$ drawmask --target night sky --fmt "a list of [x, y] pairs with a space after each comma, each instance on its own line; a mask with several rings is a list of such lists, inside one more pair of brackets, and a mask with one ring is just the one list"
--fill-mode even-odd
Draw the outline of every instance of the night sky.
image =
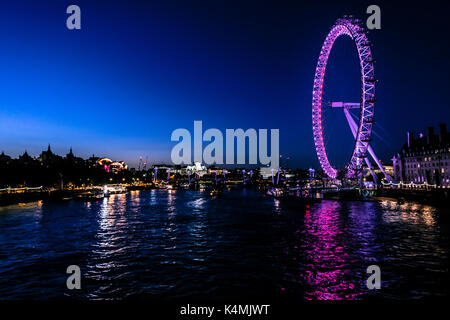
[[[313, 78], [318, 56], [322, 43], [335, 20], [347, 13], [366, 20], [366, 7], [374, 2], [322, 1], [147, 1], [44, 1], [2, 0], [0, 10], [0, 150], [16, 158], [26, 150], [35, 157], [50, 143], [55, 153], [66, 154], [71, 146], [77, 156], [87, 157], [93, 154], [125, 161], [136, 167], [140, 156], [149, 158], [150, 163], [170, 162], [170, 151], [176, 143], [170, 141], [171, 132], [180, 127], [193, 131], [193, 120], [202, 120], [204, 129], [249, 128], [280, 128], [280, 154], [290, 158], [289, 167], [318, 167], [312, 135], [311, 120], [311, 101]], [[386, 162], [399, 150], [406, 138], [406, 131], [426, 132], [427, 127], [449, 121], [448, 13], [439, 5], [431, 2], [415, 7], [410, 2], [394, 4], [377, 2], [382, 12], [382, 29], [369, 32], [376, 61], [377, 89], [376, 122], [372, 145], [380, 158]], [[331, 54], [325, 88], [325, 99], [334, 100], [359, 101], [359, 72], [354, 45], [347, 39], [339, 39]], [[332, 164], [341, 165], [349, 158], [353, 142], [342, 111], [328, 110], [325, 117], [326, 144]], [[66, 29], [66, 7], [75, 3], [81, 7], [82, 29], [74, 31]]]

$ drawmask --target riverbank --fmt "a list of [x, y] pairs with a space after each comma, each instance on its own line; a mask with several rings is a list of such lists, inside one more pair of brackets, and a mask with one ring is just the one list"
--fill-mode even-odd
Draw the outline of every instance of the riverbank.
[[[382, 201], [386, 199], [390, 199], [399, 203], [410, 202], [415, 202], [421, 204], [429, 205], [441, 208], [447, 208], [449, 201], [449, 191], [445, 189], [419, 190], [383, 188], [364, 193], [357, 189], [351, 190], [344, 190], [332, 192], [323, 192], [322, 199], [326, 200], [349, 201]], [[42, 190], [37, 190], [22, 192], [8, 192], [0, 193], [0, 206], [4, 206], [37, 201], [59, 201], [79, 198], [83, 198], [82, 195], [88, 191], [83, 189], [69, 190]], [[153, 185], [147, 186], [130, 186], [126, 187], [126, 191], [143, 191], [155, 189], [160, 189]], [[264, 192], [264, 189], [260, 189]]]
[[432, 189], [428, 190], [418, 189], [404, 189], [384, 188], [380, 188], [377, 193], [377, 197], [384, 197], [396, 199], [398, 203], [409, 202], [416, 202], [422, 204], [429, 205], [441, 208], [447, 208], [449, 204], [449, 196], [450, 190], [446, 189]]
[[26, 192], [8, 193], [4, 193], [0, 194], [0, 206], [4, 206], [16, 204], [21, 203], [25, 203], [43, 200], [56, 200], [54, 201], [60, 200], [69, 199], [75, 196], [78, 193], [68, 190], [56, 190], [54, 191], [38, 191]]

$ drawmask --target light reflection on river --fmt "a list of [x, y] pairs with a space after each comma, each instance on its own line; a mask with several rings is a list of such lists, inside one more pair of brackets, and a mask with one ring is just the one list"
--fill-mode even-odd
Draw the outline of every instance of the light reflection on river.
[[[448, 255], [449, 247], [448, 218], [432, 207], [409, 203], [400, 205], [393, 201], [371, 202], [348, 202], [326, 201], [308, 206], [274, 199], [251, 190], [228, 191], [216, 197], [209, 197], [206, 192], [165, 190], [144, 192], [135, 191], [93, 202], [70, 201], [57, 203], [41, 202], [0, 208], [0, 299], [46, 299], [50, 298], [109, 299], [133, 298], [166, 300], [186, 298], [218, 301], [224, 298], [265, 297], [333, 300], [374, 298], [403, 299], [448, 295]], [[82, 291], [68, 291], [65, 286], [67, 265], [80, 265], [83, 274]], [[368, 290], [365, 283], [368, 276], [365, 269], [372, 264], [379, 265], [382, 271], [382, 290]]]

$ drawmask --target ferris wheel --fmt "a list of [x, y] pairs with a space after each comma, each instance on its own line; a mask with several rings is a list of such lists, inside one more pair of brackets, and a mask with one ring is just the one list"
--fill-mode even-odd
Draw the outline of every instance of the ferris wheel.
[[[372, 57], [371, 46], [364, 28], [361, 21], [350, 16], [345, 16], [336, 21], [327, 36], [322, 46], [316, 68], [314, 79], [312, 102], [312, 124], [315, 147], [319, 162], [326, 175], [331, 179], [335, 179], [340, 171], [331, 165], [326, 152], [323, 133], [322, 111], [324, 104], [322, 99], [326, 67], [331, 50], [337, 38], [341, 36], [349, 36], [353, 41], [357, 50], [359, 61], [361, 90], [359, 102], [330, 102], [325, 104], [325, 107], [342, 108], [344, 112], [349, 125], [355, 140], [351, 158], [343, 170], [342, 170], [346, 178], [355, 178], [359, 176], [364, 162], [366, 163], [376, 182], [376, 177], [371, 164], [367, 156], [368, 151], [385, 176], [387, 180], [392, 180], [387, 174], [369, 144], [371, 136], [374, 119], [375, 98], [375, 84], [374, 61]], [[351, 109], [360, 109], [359, 121], [356, 124], [349, 111]]]

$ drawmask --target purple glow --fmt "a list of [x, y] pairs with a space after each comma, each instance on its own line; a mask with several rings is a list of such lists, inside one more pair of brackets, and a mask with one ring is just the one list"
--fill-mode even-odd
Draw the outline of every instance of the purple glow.
[[305, 300], [353, 300], [362, 294], [355, 289], [355, 285], [349, 276], [350, 272], [347, 265], [353, 260], [345, 249], [347, 246], [342, 240], [342, 227], [339, 223], [339, 208], [340, 204], [336, 202], [327, 202], [321, 204], [319, 208], [312, 214], [308, 210], [305, 216], [305, 232], [304, 230], [305, 242], [301, 245], [306, 258], [310, 262], [307, 269], [301, 273], [300, 282], [305, 285]]
[[355, 177], [360, 170], [367, 152], [372, 129], [375, 100], [375, 86], [374, 65], [369, 42], [362, 26], [359, 20], [352, 18], [342, 18], [337, 20], [331, 29], [324, 42], [321, 50], [316, 69], [314, 80], [312, 106], [312, 120], [314, 141], [317, 155], [322, 168], [329, 178], [337, 178], [338, 170], [332, 167], [328, 159], [323, 139], [322, 116], [322, 94], [325, 71], [329, 55], [336, 39], [340, 36], [345, 35], [350, 37], [355, 43], [358, 53], [360, 63], [361, 77], [361, 108], [359, 124], [352, 156], [346, 167], [346, 177]]

